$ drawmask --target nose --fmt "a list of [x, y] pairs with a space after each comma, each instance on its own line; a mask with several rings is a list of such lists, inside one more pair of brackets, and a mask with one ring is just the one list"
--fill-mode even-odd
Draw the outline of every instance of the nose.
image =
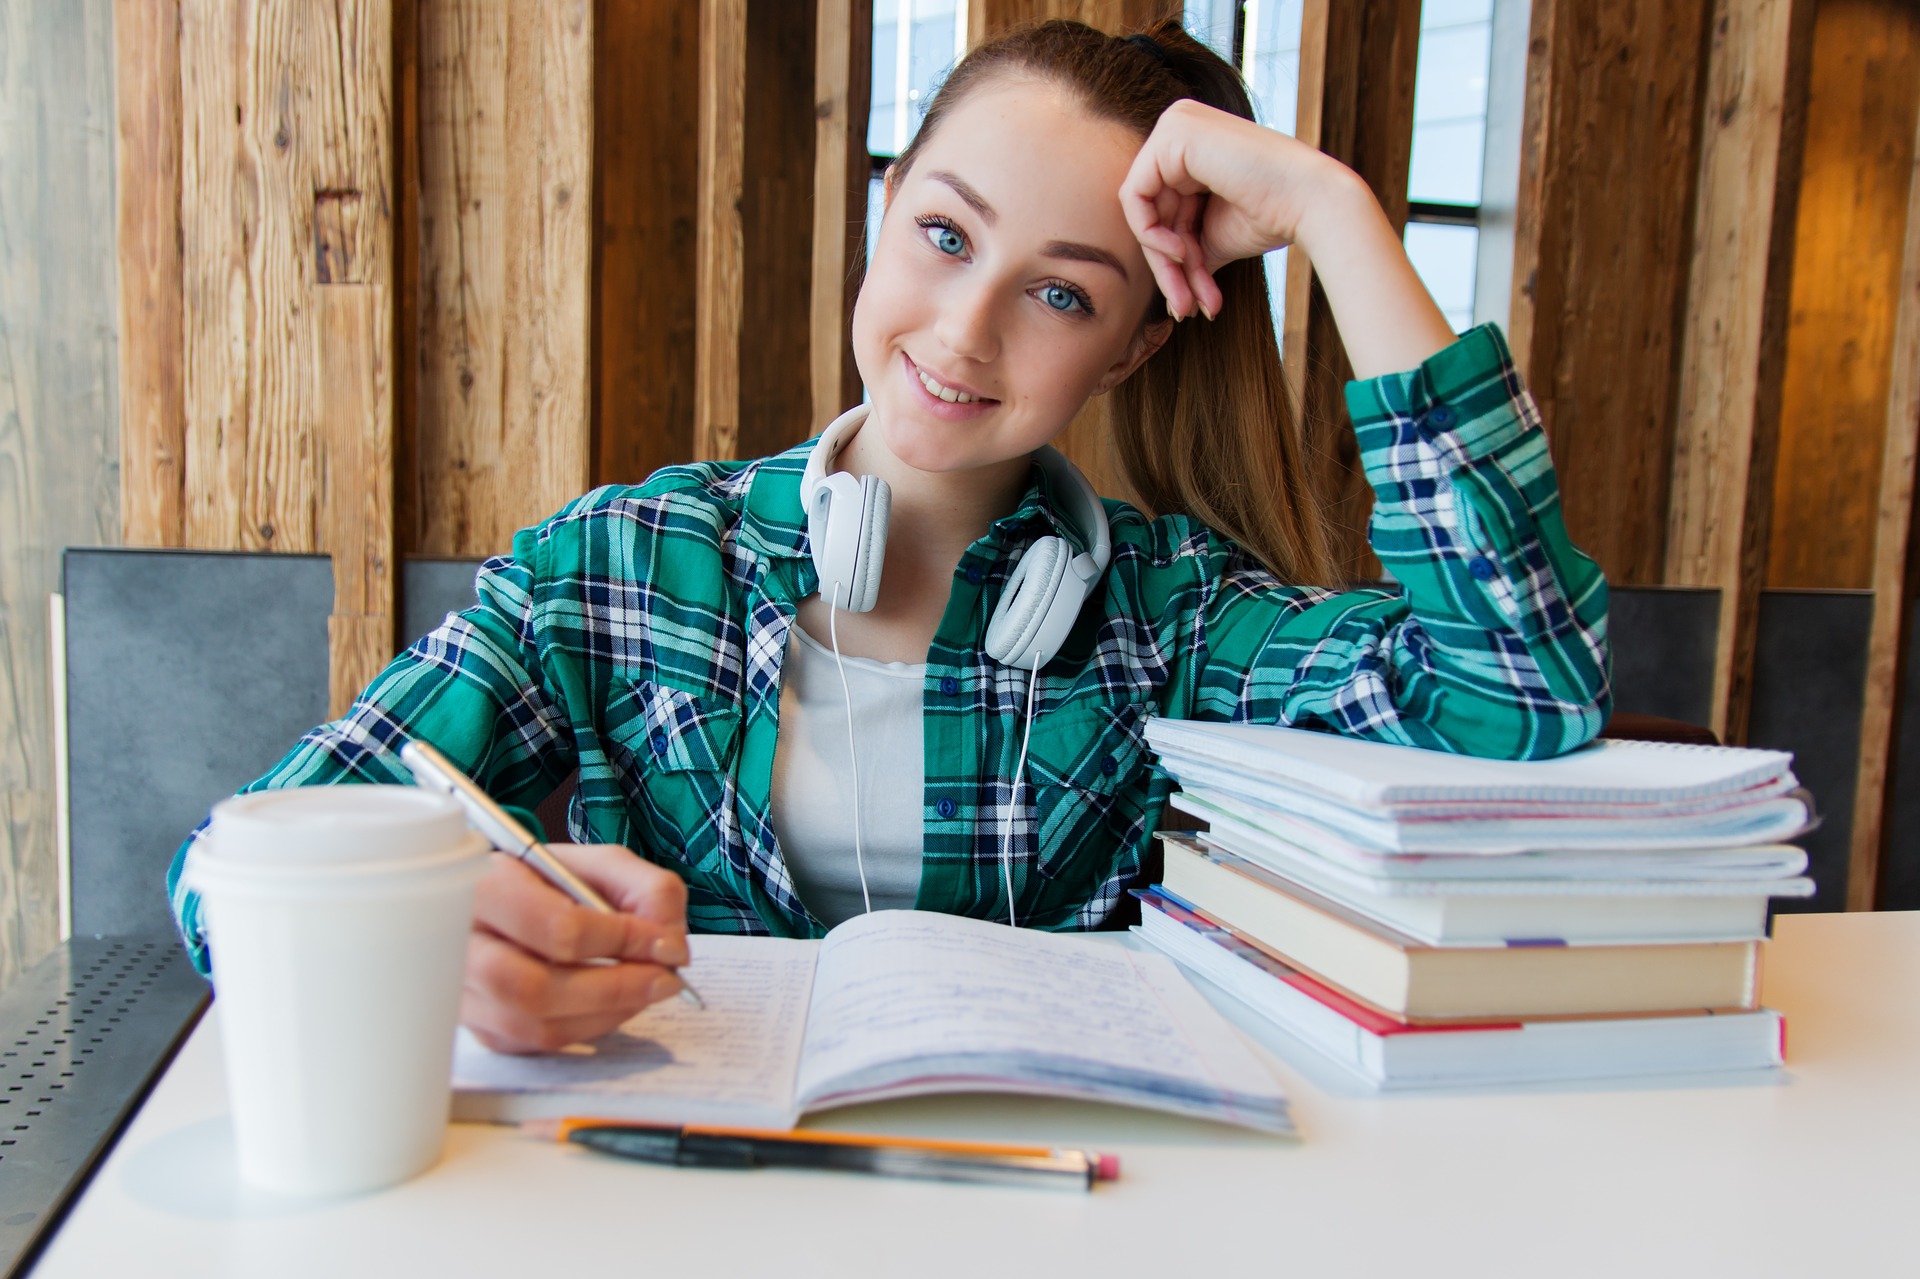
[[935, 335], [949, 351], [959, 358], [986, 363], [997, 357], [999, 346], [999, 326], [996, 311], [996, 291], [985, 271], [953, 281], [939, 299], [939, 315], [935, 327]]

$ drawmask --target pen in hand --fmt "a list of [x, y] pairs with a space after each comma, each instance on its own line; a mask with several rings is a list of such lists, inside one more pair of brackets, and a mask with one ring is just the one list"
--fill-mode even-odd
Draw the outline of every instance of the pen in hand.
[[[552, 854], [545, 845], [430, 744], [416, 739], [404, 744], [399, 755], [419, 785], [431, 791], [452, 796], [460, 805], [470, 825], [490, 841], [497, 850], [511, 855], [534, 870], [578, 904], [602, 913], [616, 913], [611, 905]], [[679, 998], [704, 1010], [705, 1002], [683, 975]]]

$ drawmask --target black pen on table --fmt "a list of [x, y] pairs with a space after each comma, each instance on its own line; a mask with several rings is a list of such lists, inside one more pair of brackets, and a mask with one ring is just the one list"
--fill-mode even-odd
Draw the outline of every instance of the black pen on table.
[[[470, 825], [489, 840], [496, 849], [519, 859], [579, 904], [602, 913], [616, 913], [611, 905], [560, 861], [520, 823], [433, 746], [417, 739], [407, 742], [400, 751], [402, 761], [422, 788], [453, 797], [461, 806]], [[705, 1002], [683, 975], [679, 998], [704, 1010]]]
[[523, 1124], [523, 1130], [618, 1157], [665, 1165], [735, 1170], [768, 1167], [808, 1168], [951, 1181], [1046, 1186], [1087, 1191], [1098, 1181], [1118, 1180], [1118, 1156], [1043, 1147], [815, 1131], [746, 1129], [699, 1125], [659, 1125], [595, 1118], [571, 1117]]

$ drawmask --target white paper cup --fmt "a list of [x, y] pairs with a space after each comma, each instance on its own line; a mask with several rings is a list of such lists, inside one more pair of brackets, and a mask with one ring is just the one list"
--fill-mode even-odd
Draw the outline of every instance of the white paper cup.
[[211, 825], [189, 854], [185, 875], [202, 897], [222, 1033], [240, 1176], [258, 1187], [296, 1195], [341, 1195], [375, 1189], [416, 1175], [438, 1160], [448, 1122], [452, 1050], [475, 885], [486, 869], [488, 843], [468, 828], [454, 800], [409, 786], [354, 784], [259, 792], [216, 805]]

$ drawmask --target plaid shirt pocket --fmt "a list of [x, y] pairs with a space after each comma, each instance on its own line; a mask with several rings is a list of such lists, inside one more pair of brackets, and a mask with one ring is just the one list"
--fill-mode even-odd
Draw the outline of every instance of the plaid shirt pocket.
[[634, 679], [624, 705], [625, 716], [608, 727], [607, 739], [623, 792], [643, 819], [651, 854], [701, 874], [717, 873], [720, 859], [737, 825], [734, 814], [737, 789], [732, 769], [740, 715], [734, 703], [719, 703], [650, 680]]
[[1028, 766], [1038, 843], [1037, 872], [1045, 878], [1075, 877], [1107, 870], [1122, 830], [1132, 823], [1132, 798], [1137, 797], [1148, 759], [1143, 724], [1156, 709], [1150, 701], [1115, 705], [1064, 708], [1045, 716], [1047, 732], [1034, 734]]

